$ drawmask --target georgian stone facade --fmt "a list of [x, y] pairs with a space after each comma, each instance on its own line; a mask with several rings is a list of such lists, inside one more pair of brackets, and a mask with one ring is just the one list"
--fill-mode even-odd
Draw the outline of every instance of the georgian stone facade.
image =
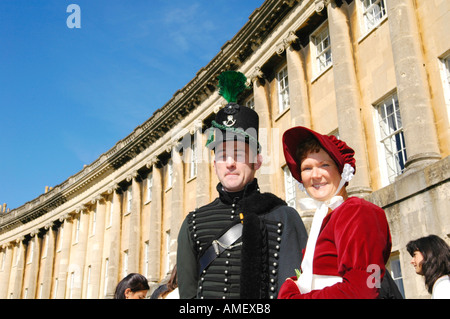
[[[255, 108], [260, 117], [260, 136], [265, 161], [257, 176], [262, 191], [271, 191], [294, 205], [301, 196], [285, 167], [281, 142], [282, 133], [289, 127], [303, 125], [325, 134], [336, 134], [356, 150], [356, 175], [347, 188], [352, 196], [363, 196], [385, 209], [393, 238], [392, 259], [388, 265], [403, 286], [406, 298], [428, 298], [422, 279], [413, 272], [405, 246], [408, 241], [433, 233], [450, 242], [449, 194], [450, 112], [449, 58], [450, 54], [450, 5], [449, 1], [381, 0], [372, 1], [352, 0], [268, 0], [253, 12], [248, 21], [232, 39], [223, 45], [222, 50], [162, 107], [128, 136], [79, 172], [40, 196], [11, 211], [2, 211], [0, 218], [0, 298], [112, 298], [116, 285], [127, 272], [143, 273], [153, 285], [167, 277], [175, 262], [178, 228], [188, 212], [215, 199], [217, 181], [211, 162], [211, 153], [204, 147], [211, 120], [225, 101], [216, 94], [217, 76], [225, 70], [236, 69], [246, 74], [251, 87], [239, 102]], [[304, 212], [297, 208], [306, 225], [311, 223], [311, 212]]]

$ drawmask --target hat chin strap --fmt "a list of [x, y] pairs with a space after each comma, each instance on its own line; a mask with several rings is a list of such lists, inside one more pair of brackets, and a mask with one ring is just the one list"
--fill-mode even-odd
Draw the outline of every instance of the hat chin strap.
[[312, 286], [313, 272], [312, 274], [314, 253], [317, 240], [323, 220], [328, 213], [329, 208], [334, 209], [344, 202], [343, 196], [336, 196], [345, 184], [351, 180], [354, 175], [354, 169], [349, 164], [345, 164], [338, 188], [334, 195], [328, 201], [317, 201], [310, 196], [302, 183], [299, 183], [299, 188], [307, 194], [310, 198], [304, 198], [299, 200], [300, 207], [304, 210], [309, 210], [316, 209], [310, 231], [309, 237], [307, 242], [305, 254], [301, 264], [302, 270], [302, 274], [297, 282], [297, 284], [301, 293], [307, 293], [311, 291], [313, 287]]

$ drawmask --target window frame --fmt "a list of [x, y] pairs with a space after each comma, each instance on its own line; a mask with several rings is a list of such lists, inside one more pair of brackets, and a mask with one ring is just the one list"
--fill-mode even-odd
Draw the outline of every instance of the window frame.
[[287, 64], [286, 64], [278, 70], [276, 74], [277, 83], [278, 109], [278, 113], [280, 114], [284, 112], [288, 109], [290, 108], [289, 85], [289, 78], [288, 73]]
[[[374, 105], [376, 126], [377, 127], [376, 134], [379, 153], [380, 170], [381, 178], [383, 186], [386, 186], [394, 182], [396, 177], [400, 175], [404, 172], [407, 159], [407, 155], [406, 146], [399, 105], [398, 97], [396, 91], [386, 96]], [[385, 118], [380, 112], [381, 108], [383, 108]], [[392, 106], [392, 111], [387, 109], [388, 106]], [[391, 148], [387, 148], [390, 144]], [[390, 127], [394, 124], [392, 128]]]
[[[363, 34], [367, 34], [378, 27], [387, 17], [388, 15], [386, 3], [386, 0], [361, 0], [357, 2], [359, 2], [361, 21], [361, 25], [363, 29]], [[376, 8], [381, 8], [378, 13], [373, 13]], [[379, 17], [373, 17], [377, 15]], [[371, 18], [368, 16], [371, 15]]]
[[[330, 34], [328, 24], [328, 20], [326, 20], [317, 28], [314, 31], [310, 36], [311, 50], [311, 55], [314, 59], [313, 66], [313, 71], [314, 79], [318, 77], [332, 67], [333, 63]], [[330, 57], [326, 57], [324, 64], [321, 58], [327, 54], [328, 52]], [[322, 46], [325, 40], [327, 40], [328, 45], [325, 47]], [[322, 36], [326, 33], [326, 37]], [[322, 47], [321, 49], [318, 47]]]

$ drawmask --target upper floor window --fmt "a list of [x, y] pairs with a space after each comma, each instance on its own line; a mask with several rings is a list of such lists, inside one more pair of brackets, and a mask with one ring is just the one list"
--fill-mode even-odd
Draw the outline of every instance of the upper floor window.
[[380, 142], [382, 146], [381, 151], [385, 160], [381, 162], [386, 163], [386, 169], [382, 172], [384, 180], [390, 183], [394, 182], [396, 176], [400, 175], [404, 170], [407, 157], [402, 123], [397, 95], [393, 94], [377, 105], [376, 107], [378, 115], [378, 123], [380, 135]]
[[277, 74], [278, 91], [279, 113], [281, 113], [286, 109], [288, 108], [290, 104], [289, 97], [289, 87], [288, 76], [287, 65], [280, 70]]
[[173, 162], [171, 158], [168, 162], [167, 167], [167, 189], [171, 188], [173, 183]]
[[148, 202], [152, 200], [152, 195], [153, 177], [153, 172], [150, 172], [147, 177], [146, 182], [146, 186], [147, 196], [146, 201]]
[[132, 185], [130, 185], [127, 190], [127, 211], [126, 211], [127, 213], [131, 212], [132, 206], [132, 195], [133, 197], [132, 189]]
[[363, 11], [363, 17], [365, 29], [366, 33], [371, 30], [377, 26], [387, 14], [385, 0], [361, 0]]
[[312, 34], [310, 38], [312, 43], [313, 55], [315, 59], [315, 75], [317, 76], [319, 75], [332, 65], [332, 59], [331, 44], [330, 40], [328, 24], [324, 23]]
[[443, 85], [444, 96], [446, 105], [447, 105], [448, 114], [449, 120], [450, 118], [450, 54], [445, 57], [440, 59], [441, 70]]
[[196, 176], [197, 174], [197, 151], [195, 138], [194, 138], [191, 144], [190, 160], [189, 177], [192, 178]]

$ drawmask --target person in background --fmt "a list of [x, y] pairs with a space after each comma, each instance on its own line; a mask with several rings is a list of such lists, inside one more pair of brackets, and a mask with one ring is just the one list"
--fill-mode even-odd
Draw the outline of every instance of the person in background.
[[378, 299], [382, 280], [385, 275], [385, 266], [391, 251], [391, 239], [389, 227], [384, 211], [379, 207], [361, 198], [348, 196], [346, 186], [353, 176], [356, 168], [353, 149], [344, 142], [333, 136], [322, 135], [305, 127], [294, 127], [283, 133], [283, 145], [286, 162], [294, 178], [299, 182], [299, 187], [310, 197], [300, 200], [300, 206], [304, 209], [316, 209], [301, 266], [301, 273], [298, 280], [294, 277], [288, 278], [280, 289], [279, 298], [284, 299], [339, 299], [343, 298], [362, 299]]
[[114, 295], [114, 299], [145, 299], [149, 288], [148, 282], [145, 276], [137, 273], [131, 273], [120, 281], [116, 288], [115, 294]]
[[432, 299], [450, 299], [450, 246], [442, 239], [435, 235], [429, 235], [429, 236], [410, 241], [406, 246], [407, 250], [412, 257], [411, 263], [414, 267], [417, 274], [424, 276], [425, 281], [425, 285]]
[[150, 299], [179, 299], [178, 287], [177, 274], [177, 267], [176, 264], [172, 270], [171, 275], [171, 276], [168, 282], [165, 284], [160, 285], [152, 294]]

